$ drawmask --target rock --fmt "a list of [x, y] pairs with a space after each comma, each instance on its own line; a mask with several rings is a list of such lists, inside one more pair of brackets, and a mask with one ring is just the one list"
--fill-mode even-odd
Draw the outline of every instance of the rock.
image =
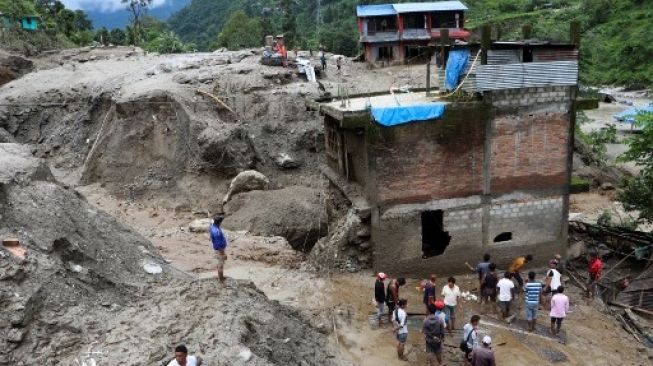
[[614, 185], [608, 182], [605, 182], [601, 184], [600, 188], [605, 191], [612, 190], [616, 189], [615, 188]]
[[247, 362], [251, 359], [253, 355], [251, 351], [249, 349], [245, 349], [241, 351], [240, 351], [238, 356], [242, 361]]
[[191, 76], [184, 73], [178, 73], [173, 77], [173, 81], [179, 84], [193, 84], [198, 82], [198, 80], [197, 76]]
[[146, 273], [154, 275], [157, 274], [161, 274], [163, 270], [161, 266], [155, 263], [145, 261], [143, 264], [143, 269]]
[[25, 335], [25, 331], [24, 329], [12, 328], [12, 329], [8, 331], [6, 336], [6, 340], [11, 343], [21, 343]]
[[253, 170], [247, 170], [240, 173], [231, 181], [228, 192], [223, 199], [223, 204], [228, 202], [234, 194], [242, 192], [257, 190], [264, 190], [268, 189], [270, 182], [268, 178], [260, 172]]
[[172, 66], [166, 63], [161, 63], [163, 64], [159, 64], [158, 67], [159, 70], [164, 73], [169, 73], [173, 71], [173, 70]]
[[227, 52], [228, 50], [228, 49], [224, 47], [221, 47], [217, 49], [213, 52], [215, 54]]
[[295, 169], [300, 167], [301, 163], [298, 161], [294, 159], [289, 155], [286, 153], [281, 153], [277, 154], [274, 159], [275, 162], [278, 167], [285, 169]]
[[319, 238], [327, 233], [327, 215], [321, 198], [322, 190], [298, 186], [291, 186], [279, 190], [267, 191], [258, 190], [237, 194], [225, 205], [226, 218], [223, 223], [224, 227], [231, 230], [248, 230], [252, 235], [275, 236], [281, 236], [287, 239], [290, 245], [297, 250], [307, 251], [311, 249]]
[[153, 76], [157, 74], [158, 73], [156, 68], [153, 68], [146, 71], [146, 76]]
[[206, 233], [211, 225], [212, 223], [212, 219], [208, 218], [201, 218], [203, 219], [198, 219], [194, 220], [190, 223], [188, 227], [190, 232], [199, 233]]
[[212, 173], [218, 176], [233, 176], [244, 170], [250, 169], [254, 167], [257, 157], [250, 137], [242, 127], [228, 126], [220, 126], [220, 128], [214, 127], [208, 127], [199, 134], [198, 141], [201, 157], [206, 164], [206, 168]]

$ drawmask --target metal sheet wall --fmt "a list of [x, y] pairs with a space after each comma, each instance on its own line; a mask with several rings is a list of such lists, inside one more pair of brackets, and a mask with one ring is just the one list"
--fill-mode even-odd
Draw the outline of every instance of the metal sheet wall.
[[578, 81], [578, 61], [556, 61], [552, 62], [542, 62], [522, 63], [499, 65], [477, 65], [475, 85], [476, 83], [476, 91], [485, 91], [550, 86], [562, 86], [566, 85], [570, 86], [577, 85]]

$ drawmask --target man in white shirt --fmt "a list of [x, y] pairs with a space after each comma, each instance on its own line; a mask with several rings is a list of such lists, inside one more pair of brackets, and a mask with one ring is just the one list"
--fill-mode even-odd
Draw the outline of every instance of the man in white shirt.
[[[448, 277], [448, 283], [443, 288], [441, 294], [444, 298], [445, 309], [445, 313], [449, 319], [449, 323], [447, 325], [449, 335], [452, 335], [452, 331], [455, 327], [455, 316], [458, 298], [462, 295], [459, 288], [455, 283], [456, 281], [454, 277]], [[461, 307], [462, 310], [462, 304]]]
[[515, 287], [514, 284], [510, 278], [512, 273], [508, 272], [505, 272], [504, 276], [505, 277], [498, 281], [497, 286], [499, 290], [498, 301], [502, 312], [502, 316], [504, 320], [509, 316], [510, 309], [510, 305], [512, 298], [512, 289]]
[[408, 333], [407, 318], [407, 314], [405, 310], [407, 303], [407, 299], [399, 299], [398, 303], [398, 307], [393, 313], [392, 317], [392, 321], [394, 326], [393, 330], [396, 335], [397, 342], [397, 354], [399, 359], [401, 360], [408, 361], [404, 354], [405, 344], [407, 340]]
[[548, 294], [555, 294], [561, 285], [561, 273], [557, 270], [558, 262], [555, 258], [549, 261], [549, 266], [550, 268], [547, 272], [544, 285], [544, 289], [542, 295], [542, 300], [545, 305], [545, 308], [548, 307]]
[[167, 366], [201, 366], [201, 359], [195, 356], [188, 356], [188, 351], [185, 345], [180, 345], [175, 348], [175, 358]]

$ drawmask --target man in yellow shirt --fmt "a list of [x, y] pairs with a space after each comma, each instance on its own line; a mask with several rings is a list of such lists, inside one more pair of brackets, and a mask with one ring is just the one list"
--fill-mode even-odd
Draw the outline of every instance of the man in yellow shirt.
[[517, 282], [518, 286], [514, 288], [517, 294], [520, 294], [523, 288], [524, 284], [523, 278], [521, 276], [521, 271], [525, 265], [533, 260], [533, 256], [529, 254], [527, 255], [518, 257], [513, 260], [510, 265], [508, 271]]

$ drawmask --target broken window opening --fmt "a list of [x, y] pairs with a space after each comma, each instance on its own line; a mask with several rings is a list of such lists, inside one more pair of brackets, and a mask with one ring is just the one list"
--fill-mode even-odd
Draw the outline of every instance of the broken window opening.
[[512, 239], [512, 232], [503, 232], [495, 237], [494, 240], [495, 243], [500, 242], [504, 242], [513, 240]]
[[426, 259], [427, 258], [443, 254], [450, 243], [451, 237], [448, 232], [444, 231], [443, 218], [443, 210], [437, 210], [435, 211], [425, 211], [421, 213], [422, 237], [422, 258]]
[[378, 48], [378, 60], [389, 61], [393, 60], [393, 47], [391, 46], [381, 46], [379, 47]]

